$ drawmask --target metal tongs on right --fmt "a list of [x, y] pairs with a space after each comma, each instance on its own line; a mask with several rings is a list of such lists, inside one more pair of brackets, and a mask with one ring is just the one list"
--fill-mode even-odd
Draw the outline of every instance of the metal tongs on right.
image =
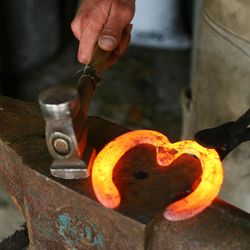
[[242, 143], [250, 140], [250, 109], [248, 109], [238, 120], [226, 123], [216, 127], [202, 130], [196, 133], [195, 140], [200, 144], [208, 148], [213, 148], [217, 151], [222, 161], [225, 158], [227, 154], [231, 152], [231, 151]]

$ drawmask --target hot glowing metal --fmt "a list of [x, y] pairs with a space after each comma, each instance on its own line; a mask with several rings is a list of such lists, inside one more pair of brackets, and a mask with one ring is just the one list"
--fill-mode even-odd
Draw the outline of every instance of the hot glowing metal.
[[212, 149], [208, 149], [191, 140], [181, 141], [173, 144], [168, 140], [166, 136], [158, 132], [149, 130], [139, 130], [129, 132], [118, 137], [106, 145], [103, 149], [97, 156], [94, 163], [92, 171], [92, 182], [95, 193], [98, 199], [105, 207], [111, 208], [115, 208], [120, 205], [121, 199], [120, 194], [112, 180], [112, 175], [114, 167], [121, 157], [128, 151], [134, 147], [141, 144], [150, 144], [156, 147], [157, 161], [160, 166], [166, 167], [169, 165], [182, 154], [191, 154], [196, 156], [200, 161], [203, 172], [201, 177], [201, 181], [194, 191], [186, 197], [175, 202], [166, 207], [164, 214], [164, 217], [169, 220], [175, 221], [188, 219], [199, 213], [209, 206], [218, 193], [220, 189], [223, 179], [223, 171], [220, 159], [216, 151]]

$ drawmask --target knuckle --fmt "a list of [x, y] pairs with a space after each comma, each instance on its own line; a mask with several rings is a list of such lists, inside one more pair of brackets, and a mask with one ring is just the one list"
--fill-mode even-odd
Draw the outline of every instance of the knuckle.
[[107, 24], [104, 29], [104, 32], [102, 33], [112, 34], [117, 36], [118, 34], [120, 37], [121, 33], [121, 29], [118, 25], [112, 24]]
[[87, 12], [82, 14], [81, 19], [81, 25], [86, 28], [87, 26], [91, 28], [94, 32], [98, 31], [103, 27], [106, 22], [105, 12], [104, 14], [102, 10], [101, 12], [98, 7], [95, 7], [93, 8]]
[[87, 25], [90, 19], [91, 21], [92, 17], [90, 12], [89, 12], [85, 12], [87, 13], [82, 13], [80, 20], [81, 25]]
[[117, 4], [117, 8], [119, 15], [120, 16], [126, 21], [131, 21], [134, 15], [135, 9], [134, 5], [134, 1], [122, 0], [116, 0]]
[[96, 5], [92, 6], [90, 7], [92, 8], [85, 9], [84, 14], [83, 16], [85, 20], [89, 20], [91, 22], [101, 23], [103, 24], [105, 23], [109, 13], [109, 9], [105, 7], [103, 7], [103, 3], [102, 2], [98, 2]]
[[78, 30], [78, 23], [76, 19], [74, 19], [71, 23], [71, 29], [75, 36], [76, 34], [77, 36]]

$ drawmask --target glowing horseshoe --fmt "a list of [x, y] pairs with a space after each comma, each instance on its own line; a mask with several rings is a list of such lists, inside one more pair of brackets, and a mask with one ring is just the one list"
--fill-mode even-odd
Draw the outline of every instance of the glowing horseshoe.
[[165, 208], [164, 217], [169, 220], [175, 221], [188, 219], [199, 213], [209, 206], [220, 190], [223, 179], [223, 171], [220, 159], [216, 151], [212, 149], [205, 148], [194, 141], [188, 140], [171, 144], [168, 139], [163, 135], [161, 133], [149, 130], [138, 130], [125, 133], [109, 143], [100, 151], [95, 160], [92, 171], [92, 182], [95, 193], [99, 201], [105, 206], [109, 208], [115, 208], [120, 204], [121, 198], [118, 190], [112, 181], [112, 175], [114, 167], [120, 158], [130, 149], [140, 144], [150, 144], [156, 146], [157, 160], [158, 164], [162, 166], [167, 166], [182, 154], [186, 153], [194, 155], [200, 159], [203, 172], [200, 183], [193, 192], [184, 198], [177, 201], [171, 204]]

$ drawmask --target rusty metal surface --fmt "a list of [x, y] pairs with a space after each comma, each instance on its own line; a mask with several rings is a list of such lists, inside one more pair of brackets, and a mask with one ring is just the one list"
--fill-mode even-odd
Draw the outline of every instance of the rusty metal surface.
[[[107, 209], [97, 202], [92, 188], [91, 179], [83, 180], [60, 180], [51, 176], [49, 167], [52, 160], [47, 151], [44, 135], [44, 123], [38, 108], [34, 105], [0, 96], [0, 183], [7, 191], [15, 203], [24, 214], [28, 225], [31, 249], [157, 249], [247, 249], [250, 245], [250, 215], [242, 211], [217, 200], [206, 211], [192, 219], [182, 222], [170, 222], [165, 220], [162, 215], [163, 208], [175, 199], [190, 192], [195, 181], [201, 173], [198, 161], [189, 156], [183, 156], [174, 162], [169, 168], [160, 170], [155, 162], [154, 148], [147, 145], [140, 146], [129, 152], [117, 163], [114, 173], [114, 180], [122, 194], [122, 204], [115, 210]], [[90, 117], [88, 121], [90, 134], [89, 142], [98, 149], [117, 136], [127, 131], [127, 129], [113, 123], [98, 118]]]
[[216, 199], [211, 206], [202, 213], [191, 219], [179, 223], [175, 223], [164, 220], [159, 216], [152, 221], [148, 227], [148, 240], [147, 245], [148, 249], [179, 249], [183, 250], [190, 249], [214, 249], [218, 250], [231, 249], [249, 249], [250, 245], [250, 218], [249, 214], [243, 212], [239, 209], [234, 207], [229, 204], [222, 201], [223, 200]]

